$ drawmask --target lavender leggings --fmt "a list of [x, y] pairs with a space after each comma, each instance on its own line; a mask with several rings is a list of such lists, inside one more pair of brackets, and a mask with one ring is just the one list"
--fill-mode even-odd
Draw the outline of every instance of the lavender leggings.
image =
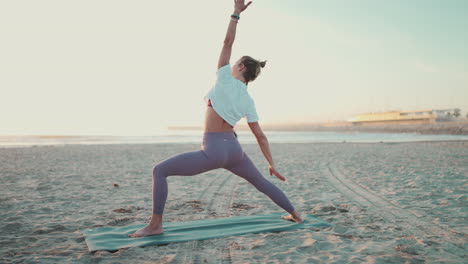
[[203, 137], [203, 143], [200, 150], [196, 151], [181, 153], [162, 161], [155, 166], [153, 170], [153, 214], [163, 214], [165, 204], [168, 194], [168, 190], [167, 177], [172, 175], [185, 176], [191, 176], [215, 169], [222, 168], [226, 169], [248, 181], [260, 191], [267, 195], [275, 203], [289, 213], [293, 212], [294, 208], [286, 196], [280, 189], [263, 177], [259, 170], [255, 166], [251, 160], [243, 150], [241, 146], [233, 132], [204, 132]]

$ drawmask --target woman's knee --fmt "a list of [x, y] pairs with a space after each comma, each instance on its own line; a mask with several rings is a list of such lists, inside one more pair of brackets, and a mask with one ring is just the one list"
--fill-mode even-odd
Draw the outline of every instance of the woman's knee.
[[165, 176], [164, 169], [164, 167], [162, 163], [160, 163], [156, 164], [153, 168], [153, 177], [158, 177]]

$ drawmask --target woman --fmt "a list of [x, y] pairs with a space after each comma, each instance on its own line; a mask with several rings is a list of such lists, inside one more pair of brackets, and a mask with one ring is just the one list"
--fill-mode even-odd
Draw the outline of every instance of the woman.
[[260, 128], [254, 102], [247, 91], [247, 84], [255, 79], [260, 74], [260, 68], [265, 67], [265, 62], [259, 62], [246, 55], [236, 62], [231, 69], [229, 62], [235, 37], [237, 23], [240, 15], [252, 2], [245, 4], [244, 0], [235, 0], [234, 12], [231, 17], [221, 53], [218, 63], [217, 82], [204, 98], [209, 100], [205, 116], [203, 143], [200, 150], [178, 154], [159, 163], [153, 168], [153, 213], [149, 224], [128, 236], [137, 237], [156, 235], [163, 233], [162, 217], [168, 191], [166, 177], [171, 175], [186, 176], [196, 175], [213, 169], [224, 168], [245, 179], [268, 196], [278, 205], [291, 215], [281, 217], [287, 220], [298, 222], [303, 221], [283, 192], [265, 178], [261, 174], [241, 147], [233, 129], [237, 121], [245, 116], [249, 126], [254, 134], [263, 153], [269, 163], [269, 173], [274, 175], [281, 180], [285, 181], [284, 177], [276, 170], [270, 153], [268, 140]]

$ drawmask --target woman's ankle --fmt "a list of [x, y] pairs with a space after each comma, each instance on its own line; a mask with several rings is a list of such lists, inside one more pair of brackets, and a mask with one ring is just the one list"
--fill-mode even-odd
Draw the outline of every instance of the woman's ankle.
[[162, 215], [160, 214], [152, 214], [151, 219], [149, 225], [154, 227], [158, 227], [162, 225]]
[[295, 210], [292, 212], [291, 211], [291, 215], [295, 218], [301, 219], [301, 217], [299, 213]]

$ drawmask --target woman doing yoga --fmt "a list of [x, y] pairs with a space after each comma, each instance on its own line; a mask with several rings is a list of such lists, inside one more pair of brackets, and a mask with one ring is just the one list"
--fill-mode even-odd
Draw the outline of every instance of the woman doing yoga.
[[153, 207], [150, 223], [146, 226], [129, 235], [131, 237], [138, 237], [156, 235], [163, 233], [163, 226], [162, 221], [164, 208], [168, 193], [167, 177], [172, 175], [185, 176], [190, 176], [220, 168], [226, 169], [250, 182], [254, 187], [265, 194], [275, 203], [291, 215], [283, 216], [284, 219], [297, 222], [303, 221], [286, 196], [280, 189], [263, 177], [249, 157], [243, 150], [233, 129], [235, 125], [242, 117], [246, 117], [248, 124], [269, 164], [269, 174], [274, 175], [281, 180], [285, 181], [284, 177], [275, 169], [267, 138], [262, 131], [259, 124], [254, 102], [247, 90], [247, 84], [255, 79], [260, 73], [260, 69], [265, 66], [265, 62], [260, 62], [248, 56], [241, 57], [231, 68], [229, 63], [236, 32], [237, 23], [240, 15], [252, 2], [245, 4], [244, 0], [235, 0], [234, 12], [231, 16], [224, 43], [218, 63], [217, 78], [215, 85], [204, 97], [208, 105], [205, 116], [203, 140], [200, 150], [178, 154], [158, 163], [153, 170]]

